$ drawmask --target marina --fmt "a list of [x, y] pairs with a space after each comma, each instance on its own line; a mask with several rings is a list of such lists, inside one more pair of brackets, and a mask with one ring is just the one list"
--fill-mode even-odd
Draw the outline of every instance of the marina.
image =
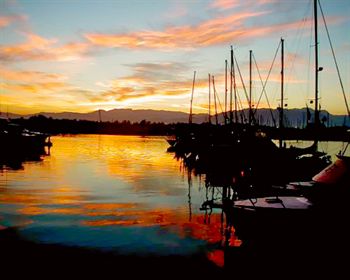
[[2, 2], [0, 16], [0, 65], [0, 245], [4, 270], [13, 278], [121, 278], [130, 278], [259, 279], [311, 279], [320, 278], [339, 279], [348, 274], [347, 255], [349, 250], [348, 201], [350, 194], [350, 112], [348, 102], [348, 75], [342, 76], [348, 69], [348, 39], [343, 32], [349, 29], [349, 4], [341, 0], [323, 1], [329, 15], [325, 16], [322, 1], [233, 1], [229, 0], [187, 1], [137, 1], [131, 4], [121, 1], [74, 1], [65, 5], [59, 1], [38, 1], [31, 3], [19, 0]]

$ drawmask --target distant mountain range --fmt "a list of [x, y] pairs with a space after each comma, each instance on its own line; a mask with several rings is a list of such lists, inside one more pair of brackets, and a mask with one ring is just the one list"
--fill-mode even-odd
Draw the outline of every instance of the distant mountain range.
[[[171, 111], [157, 110], [144, 110], [122, 109], [114, 109], [107, 111], [103, 110], [86, 113], [63, 112], [59, 113], [41, 112], [41, 113], [25, 115], [12, 114], [8, 114], [9, 118], [28, 118], [37, 115], [41, 115], [57, 119], [70, 119], [96, 121], [102, 120], [111, 122], [116, 121], [123, 122], [121, 121], [139, 122], [143, 120], [151, 122], [176, 123], [180, 122], [187, 123], [189, 118], [189, 113]], [[309, 115], [311, 123], [313, 120], [313, 116], [314, 112], [311, 108], [308, 115], [306, 108], [300, 109], [285, 109], [284, 112], [286, 126], [301, 127], [305, 126], [307, 118]], [[328, 126], [341, 126], [343, 125], [350, 126], [349, 118], [345, 115], [334, 115], [330, 114], [326, 111], [320, 111], [320, 119]], [[277, 108], [271, 111], [268, 109], [257, 109], [255, 120], [261, 124], [274, 125], [273, 117], [278, 124], [279, 116]], [[193, 122], [196, 123], [208, 122], [208, 114], [193, 114]], [[237, 113], [240, 120], [248, 118], [248, 109], [246, 109]], [[223, 114], [217, 116], [220, 123], [224, 122]], [[215, 116], [211, 116], [211, 120], [214, 124], [216, 122]]]

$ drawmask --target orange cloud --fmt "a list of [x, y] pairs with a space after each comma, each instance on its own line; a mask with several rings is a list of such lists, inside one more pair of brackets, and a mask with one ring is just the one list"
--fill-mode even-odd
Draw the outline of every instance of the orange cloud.
[[37, 93], [46, 92], [50, 92], [66, 88], [67, 84], [60, 82], [44, 82], [40, 83], [36, 83], [22, 84], [0, 83], [0, 88], [8, 91], [15, 92]]
[[[68, 77], [64, 75], [53, 73], [49, 73], [37, 71], [20, 71], [7, 68], [0, 66], [0, 76], [2, 81], [0, 83], [0, 89], [6, 98], [4, 100], [9, 104], [17, 104], [19, 99], [22, 104], [33, 104], [34, 101], [42, 103], [43, 99], [49, 100], [50, 99], [56, 103], [58, 95], [61, 102], [72, 102], [78, 99], [86, 99], [86, 96], [94, 96], [91, 91], [82, 89], [74, 86], [64, 81], [68, 79]], [[27, 94], [39, 94], [37, 99], [32, 95]]]
[[42, 81], [40, 82], [47, 81], [51, 81], [49, 82], [57, 81], [61, 81], [66, 79], [67, 77], [63, 75], [57, 74], [48, 73], [36, 71], [18, 71], [10, 69], [7, 69], [0, 66], [0, 78], [9, 81], [18, 81], [25, 82]]
[[129, 48], [133, 49], [137, 48], [172, 49], [176, 48], [183, 49], [192, 49], [201, 46], [208, 46], [223, 43], [231, 42], [241, 34], [242, 30], [243, 21], [250, 18], [266, 14], [266, 12], [243, 12], [245, 13], [234, 14], [226, 17], [222, 17], [209, 20], [196, 26], [169, 27], [163, 31], [143, 31], [126, 34], [103, 34], [93, 33], [85, 34], [85, 38], [91, 43], [95, 45], [114, 48]]
[[72, 43], [66, 44], [62, 46], [56, 46], [57, 40], [55, 39], [47, 39], [35, 34], [26, 34], [27, 40], [25, 43], [18, 44], [12, 45], [4, 45], [0, 46], [0, 60], [7, 61], [30, 60], [35, 60], [44, 61], [48, 60], [63, 61], [75, 60], [80, 58], [88, 52], [89, 45], [85, 43]]
[[[219, 17], [205, 21], [195, 26], [189, 26], [169, 27], [162, 31], [143, 31], [127, 33], [108, 34], [96, 33], [91, 33], [85, 34], [85, 38], [92, 44], [98, 46], [113, 48], [144, 49], [157, 49], [161, 50], [186, 49], [191, 49], [235, 42], [268, 35], [277, 33], [282, 35], [285, 31], [297, 30], [300, 26], [300, 21], [272, 25], [247, 27], [246, 21], [253, 17], [264, 16], [270, 11], [262, 11], [260, 12], [243, 12], [235, 13], [225, 17]], [[327, 23], [332, 24], [345, 20], [341, 17], [330, 17]], [[262, 0], [257, 4], [262, 4], [272, 2], [271, 0]], [[311, 24], [311, 22], [306, 21], [302, 24]]]
[[[110, 90], [104, 92], [98, 96], [95, 96], [90, 99], [93, 102], [98, 102], [104, 100], [127, 101], [127, 100], [144, 98], [147, 97], [155, 97], [157, 96], [163, 98], [167, 96], [178, 96], [186, 94], [189, 94], [192, 86], [192, 80], [172, 81], [163, 81], [150, 80], [145, 83], [136, 85], [132, 84], [132, 80], [131, 77], [127, 77], [125, 80], [122, 78], [118, 80]], [[196, 88], [202, 88], [207, 86], [207, 80], [196, 80]], [[135, 76], [135, 80], [142, 79]], [[121, 85], [125, 83], [125, 86]], [[126, 85], [129, 83], [129, 86]]]
[[[172, 97], [172, 98], [189, 94], [192, 87], [192, 78], [181, 78], [188, 74], [188, 66], [181, 63], [138, 63], [128, 65], [133, 71], [132, 75], [119, 78], [109, 83], [110, 88], [97, 94], [87, 94], [86, 96], [90, 101], [95, 103], [104, 102], [126, 102], [129, 100], [141, 100], [160, 99], [168, 97]], [[196, 79], [195, 85], [196, 89], [207, 87], [207, 79]], [[103, 83], [103, 87], [107, 86], [107, 84]]]

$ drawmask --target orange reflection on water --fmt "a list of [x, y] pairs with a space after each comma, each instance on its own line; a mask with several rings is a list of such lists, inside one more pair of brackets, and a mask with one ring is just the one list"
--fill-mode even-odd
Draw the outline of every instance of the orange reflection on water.
[[216, 249], [218, 250], [214, 250], [207, 253], [207, 258], [218, 266], [220, 267], [224, 267], [225, 261], [224, 255], [224, 251], [221, 249]]
[[[205, 219], [203, 215], [193, 214], [191, 221], [188, 221], [188, 213], [184, 211], [178, 211], [169, 208], [155, 209], [148, 210], [138, 208], [137, 210], [135, 204], [120, 204], [125, 209], [117, 209], [118, 204], [96, 205], [93, 206], [93, 212], [88, 211], [84, 214], [88, 216], [92, 216], [96, 217], [101, 216], [101, 219], [89, 221], [82, 221], [83, 224], [89, 226], [109, 226], [113, 225], [124, 226], [135, 226], [135, 225], [143, 227], [154, 226], [168, 226], [168, 230], [175, 231], [180, 237], [185, 238], [189, 237], [205, 241], [209, 244], [218, 244], [224, 246], [225, 240], [224, 232], [229, 229], [225, 229], [220, 214], [212, 214], [210, 223], [205, 223]], [[241, 241], [234, 235], [234, 229], [232, 228], [227, 241], [227, 245], [231, 247], [233, 246], [237, 247], [241, 245]]]
[[95, 203], [93, 204], [88, 204], [84, 205], [85, 208], [91, 210], [100, 210], [98, 211], [105, 210], [114, 210], [122, 208], [123, 209], [128, 209], [137, 207], [139, 205], [136, 203]]
[[34, 216], [37, 215], [56, 214], [68, 215], [72, 215], [83, 214], [82, 209], [76, 208], [45, 208], [37, 206], [27, 206], [18, 210], [17, 212], [21, 214]]
[[[151, 141], [140, 137], [118, 136], [106, 136], [86, 135], [77, 137], [55, 137], [52, 155], [39, 165], [26, 165], [23, 173], [8, 173], [9, 178], [5, 186], [1, 188], [0, 197], [0, 203], [18, 204], [12, 208], [20, 214], [25, 215], [27, 220], [30, 216], [47, 215], [33, 220], [37, 223], [50, 223], [50, 214], [56, 215], [55, 219], [65, 222], [70, 214], [75, 217], [69, 217], [68, 227], [74, 222], [76, 226], [83, 225], [89, 227], [106, 227], [110, 226], [121, 227], [155, 227], [156, 234], [166, 234], [170, 232], [172, 236], [197, 240], [201, 247], [205, 244], [222, 246], [226, 243], [220, 214], [212, 214], [210, 224], [205, 220], [203, 215], [193, 212], [190, 222], [187, 204], [187, 190], [186, 181], [179, 174], [179, 164], [173, 159], [173, 155], [166, 153], [167, 144], [165, 140], [160, 138]], [[222, 266], [223, 261], [219, 252], [208, 253], [208, 258]], [[228, 245], [237, 246], [239, 242], [232, 233]]]
[[132, 226], [142, 224], [142, 221], [134, 220], [99, 220], [97, 221], [84, 221], [83, 224], [89, 226], [116, 226], [114, 225], [121, 226]]
[[231, 235], [230, 239], [229, 240], [229, 246], [232, 247], [240, 247], [242, 245], [242, 241], [239, 239], [238, 239], [236, 235]]
[[222, 227], [221, 218], [219, 214], [213, 214], [211, 218], [211, 222], [209, 224], [204, 222], [206, 221], [202, 215], [194, 215], [192, 218], [191, 222], [185, 222], [183, 225], [185, 232], [187, 233], [189, 232], [191, 236], [197, 239], [204, 240], [211, 244], [220, 242], [222, 239], [221, 229]]
[[[69, 192], [67, 188], [57, 190], [58, 194], [56, 192], [50, 195], [45, 192], [23, 193], [7, 193], [6, 197], [2, 196], [2, 201], [17, 203], [23, 206], [16, 211], [21, 214], [30, 216], [54, 214], [65, 215], [82, 215], [77, 222], [83, 225], [92, 227], [119, 226], [136, 226], [141, 227], [160, 226], [167, 230], [175, 233], [182, 238], [192, 238], [205, 241], [209, 244], [217, 244], [220, 246], [224, 246], [223, 226], [220, 214], [211, 214], [210, 223], [205, 223], [205, 216], [198, 214], [192, 214], [192, 218], [189, 222], [188, 212], [185, 208], [181, 209], [166, 208], [154, 209], [148, 209], [146, 204], [131, 202], [133, 203], [85, 203], [75, 195], [68, 195]], [[224, 266], [224, 255], [222, 250], [218, 249], [207, 253], [207, 258], [220, 267]], [[233, 233], [228, 241], [228, 246], [239, 246], [240, 242]], [[97, 220], [89, 220], [89, 217], [97, 218]], [[65, 192], [65, 195], [58, 195]], [[51, 205], [49, 208], [45, 205]], [[78, 199], [80, 202], [76, 203]]]
[[167, 195], [172, 194], [178, 190], [164, 183], [178, 178], [179, 170], [179, 164], [174, 160], [173, 155], [166, 152], [168, 145], [163, 137], [145, 137], [129, 136], [107, 135], [80, 135], [77, 137], [55, 137], [55, 143], [50, 160], [50, 164], [46, 168], [50, 169], [49, 172], [54, 173], [59, 183], [66, 184], [72, 184], [72, 180], [76, 189], [84, 190], [90, 183], [87, 178], [92, 176], [115, 184], [114, 186], [118, 191], [119, 181], [126, 182], [130, 192], [149, 192]]
[[[85, 225], [92, 226], [124, 225], [122, 226], [138, 225], [144, 227], [153, 226], [157, 225], [164, 226], [174, 225], [183, 223], [184, 216], [175, 213], [174, 209], [168, 209], [148, 210], [144, 209], [132, 210], [121, 210], [119, 209], [114, 211], [90, 212], [85, 213], [88, 216], [97, 216], [110, 217], [109, 219], [103, 218], [99, 219], [101, 220], [85, 221], [81, 222]], [[103, 205], [100, 209], [104, 209]]]
[[124, 136], [119, 136], [115, 137], [103, 137], [103, 147], [108, 147], [108, 149], [104, 149], [103, 152], [107, 163], [109, 176], [121, 178], [125, 181], [133, 183], [131, 187], [138, 189], [143, 189], [145, 182], [144, 178], [152, 178], [152, 183], [158, 185], [165, 183], [157, 181], [157, 176], [152, 175], [157, 174], [161, 177], [167, 174], [178, 174], [179, 169], [177, 163], [171, 154], [166, 153], [167, 145], [166, 141], [160, 137], [153, 137], [152, 141], [146, 140], [149, 138]]
[[39, 204], [43, 205], [44, 204], [57, 204], [61, 205], [68, 204], [73, 204], [78, 203], [83, 201], [83, 197], [78, 194], [64, 194], [64, 195], [59, 192], [54, 188], [42, 191], [38, 191], [28, 190], [30, 191], [22, 190], [13, 190], [6, 192], [0, 194], [0, 203], [23, 204], [30, 205]]

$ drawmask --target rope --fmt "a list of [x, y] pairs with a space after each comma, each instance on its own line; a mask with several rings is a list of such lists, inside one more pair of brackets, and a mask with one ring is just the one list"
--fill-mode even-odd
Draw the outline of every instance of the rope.
[[318, 2], [322, 16], [326, 31], [328, 39], [331, 49], [337, 72], [341, 87], [343, 96], [345, 103], [349, 119], [350, 119], [350, 112], [346, 96], [342, 81], [340, 74], [340, 73], [334, 50], [331, 40], [327, 25], [325, 19], [324, 14], [320, 3], [318, 0]]
[[221, 104], [220, 99], [217, 93], [216, 88], [214, 83], [214, 97], [217, 98], [219, 105], [220, 109], [225, 120], [226, 122], [228, 118], [227, 117], [227, 116], [224, 111]]
[[[294, 41], [296, 45], [294, 54], [293, 54], [289, 60], [287, 56], [287, 60], [286, 64], [290, 65], [290, 67], [286, 72], [285, 94], [286, 98], [288, 93], [289, 87], [289, 82], [291, 79], [293, 71], [294, 73], [296, 58], [297, 56], [300, 52], [300, 48], [301, 44], [300, 43], [303, 37], [302, 35], [305, 29], [305, 26], [308, 19], [307, 16], [309, 12], [311, 5], [311, 1], [313, 0], [310, 0], [308, 4], [302, 19], [298, 27], [297, 32], [295, 37], [295, 41]], [[309, 64], [308, 69], [310, 69], [310, 51], [312, 50], [309, 50]], [[309, 75], [310, 75], [308, 70], [308, 75], [307, 79], [309, 82], [310, 78]], [[311, 33], [312, 31], [312, 27], [310, 31]], [[309, 92], [309, 89], [307, 89], [307, 92]], [[300, 90], [303, 91], [303, 89]]]
[[[242, 76], [237, 60], [235, 55], [234, 58], [234, 59], [236, 63], [238, 72], [239, 72], [240, 80], [241, 80], [245, 95], [246, 98], [249, 103], [249, 98], [247, 92]], [[253, 119], [254, 119], [253, 121], [255, 122], [255, 119], [253, 114]]]
[[[281, 44], [280, 42], [279, 45], [277, 49], [272, 63], [270, 67], [268, 75], [264, 83], [263, 84], [261, 76], [256, 60], [254, 54], [253, 55], [254, 62], [259, 76], [260, 80], [262, 84], [263, 88], [261, 93], [257, 104], [255, 110], [253, 114], [255, 115], [257, 111], [258, 107], [262, 97], [263, 92], [264, 93], [266, 98], [270, 113], [275, 127], [276, 127], [276, 123], [271, 108], [265, 89], [267, 82], [271, 73], [272, 68], [274, 64], [278, 51]], [[283, 104], [280, 105], [283, 106]]]
[[344, 156], [347, 149], [349, 145], [349, 142], [348, 142], [345, 147], [344, 150], [343, 150], [341, 155]]

